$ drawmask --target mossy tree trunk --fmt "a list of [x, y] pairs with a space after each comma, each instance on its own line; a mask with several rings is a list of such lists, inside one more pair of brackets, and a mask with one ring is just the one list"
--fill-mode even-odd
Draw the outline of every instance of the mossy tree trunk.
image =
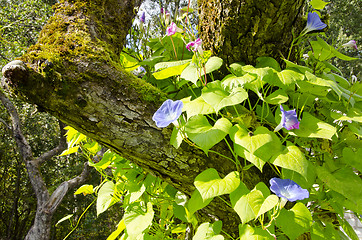
[[[3, 82], [11, 91], [27, 101], [36, 104], [39, 108], [52, 114], [66, 123], [149, 171], [165, 180], [181, 191], [191, 194], [194, 189], [193, 180], [200, 172], [208, 168], [215, 168], [223, 177], [234, 169], [234, 164], [225, 160], [218, 155], [210, 153], [207, 157], [203, 152], [184, 144], [178, 149], [173, 148], [169, 143], [172, 128], [158, 129], [152, 120], [152, 115], [166, 98], [165, 94], [156, 88], [129, 74], [120, 67], [118, 58], [134, 16], [134, 7], [141, 5], [139, 0], [125, 0], [87, 1], [79, 0], [63, 1], [58, 4], [54, 15], [42, 31], [37, 44], [30, 48], [27, 54], [21, 58], [26, 65], [18, 61], [11, 63], [3, 69]], [[275, 1], [211, 1], [200, 1], [200, 29], [204, 44], [229, 62], [239, 61], [254, 62], [256, 57], [266, 55], [278, 55], [279, 51], [284, 53], [291, 40], [290, 31], [297, 19], [303, 0]], [[226, 232], [237, 234], [240, 221], [236, 214], [219, 199], [213, 201], [206, 211], [205, 218], [210, 218], [210, 214], [223, 221]], [[267, 181], [271, 176], [266, 169], [262, 174], [255, 167], [243, 173], [243, 180], [250, 188], [260, 181]], [[220, 144], [213, 149], [229, 156], [226, 145]], [[252, 16], [248, 24], [246, 16]]]

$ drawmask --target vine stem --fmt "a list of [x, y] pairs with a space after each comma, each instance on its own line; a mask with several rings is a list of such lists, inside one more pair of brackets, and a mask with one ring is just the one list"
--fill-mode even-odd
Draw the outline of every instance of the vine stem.
[[176, 60], [178, 60], [177, 54], [174, 43], [172, 36], [170, 36], [173, 47], [175, 55]]
[[75, 230], [78, 226], [80, 222], [80, 221], [89, 208], [90, 208], [97, 199], [96, 197], [92, 202], [92, 203], [88, 205], [88, 206], [85, 210], [81, 215], [78, 220], [76, 225], [67, 235], [63, 240], [67, 239]]

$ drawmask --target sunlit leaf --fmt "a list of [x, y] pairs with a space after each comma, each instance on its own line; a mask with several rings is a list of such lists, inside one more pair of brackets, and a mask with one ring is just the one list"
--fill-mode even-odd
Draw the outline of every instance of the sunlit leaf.
[[185, 126], [185, 131], [188, 137], [195, 143], [204, 151], [207, 153], [210, 148], [219, 142], [224, 139], [224, 137], [228, 134], [230, 129], [232, 125], [229, 120], [225, 118], [221, 118], [217, 120], [213, 126], [211, 126], [206, 117], [202, 115], [198, 115], [189, 119]]
[[195, 179], [194, 184], [196, 188], [200, 193], [204, 201], [211, 198], [225, 194], [228, 194], [232, 192], [239, 186], [240, 182], [239, 174], [235, 171], [230, 173], [222, 179], [219, 176], [218, 172], [213, 168], [209, 168], [198, 175]]
[[284, 207], [281, 211], [280, 214], [276, 220], [276, 225], [281, 228], [282, 231], [291, 239], [296, 239], [302, 234], [309, 231], [313, 221], [311, 214], [307, 207], [305, 207], [303, 203], [297, 202], [290, 210], [286, 210]]

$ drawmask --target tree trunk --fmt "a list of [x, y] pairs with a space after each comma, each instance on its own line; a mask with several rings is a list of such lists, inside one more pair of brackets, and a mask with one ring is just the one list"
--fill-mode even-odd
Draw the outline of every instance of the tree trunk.
[[[183, 143], [178, 150], [169, 144], [172, 128], [158, 129], [152, 120], [152, 115], [166, 98], [164, 93], [123, 70], [119, 63], [119, 55], [134, 15], [134, 7], [139, 6], [140, 1], [123, 0], [93, 1], [79, 1], [60, 1], [53, 16], [42, 31], [37, 44], [29, 49], [28, 53], [21, 58], [27, 66], [19, 61], [13, 62], [3, 68], [3, 81], [14, 93], [53, 115], [126, 158], [165, 180], [184, 193], [191, 194], [195, 188], [193, 184], [194, 179], [199, 173], [208, 168], [215, 168], [223, 177], [235, 169], [235, 164], [211, 152], [208, 156], [201, 151]], [[290, 33], [304, 1], [300, 0], [271, 1], [267, 3], [259, 1], [206, 1], [200, 1], [200, 33], [206, 47], [211, 49], [230, 63], [236, 61], [254, 62], [256, 57], [266, 55], [278, 56], [280, 52], [285, 53], [291, 41]], [[213, 215], [222, 220], [226, 232], [237, 234], [240, 221], [235, 212], [225, 206], [220, 199], [215, 199], [208, 208]], [[266, 182], [271, 175], [266, 168], [262, 175], [259, 170], [254, 167], [243, 173], [243, 182], [250, 188], [260, 181]], [[225, 144], [220, 143], [212, 149], [230, 157]]]
[[263, 56], [269, 56], [278, 59], [283, 56], [286, 57], [292, 40], [292, 31], [299, 32], [302, 27], [300, 19], [305, 0], [203, 0], [199, 0], [200, 35], [206, 49], [211, 49], [213, 53], [224, 59], [227, 64], [238, 62], [243, 62], [247, 64], [255, 64], [256, 57]]

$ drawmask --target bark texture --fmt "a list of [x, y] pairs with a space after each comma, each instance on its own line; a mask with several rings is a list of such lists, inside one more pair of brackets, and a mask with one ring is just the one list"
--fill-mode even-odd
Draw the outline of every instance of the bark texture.
[[293, 1], [287, 0], [199, 0], [200, 35], [206, 49], [211, 49], [214, 53], [222, 58], [229, 64], [236, 62], [244, 62], [247, 64], [255, 64], [256, 57], [263, 56], [270, 56], [279, 59], [283, 56], [287, 58], [287, 52], [290, 46], [292, 39], [292, 30], [298, 33], [304, 26], [301, 22], [300, 19], [305, 0], [297, 0]]
[[[20, 61], [13, 62], [4, 67], [2, 84], [27, 101], [36, 104], [39, 108], [49, 112], [66, 123], [166, 181], [185, 193], [190, 194], [194, 191], [193, 181], [198, 174], [208, 168], [215, 168], [223, 177], [235, 169], [235, 164], [213, 153], [208, 155], [184, 143], [177, 150], [170, 145], [171, 128], [158, 129], [152, 120], [152, 115], [166, 98], [162, 92], [123, 70], [118, 61], [125, 37], [134, 17], [134, 7], [139, 6], [140, 2], [133, 0], [113, 0], [97, 1], [60, 1], [53, 16], [41, 33], [38, 42], [22, 59], [26, 66]], [[284, 49], [279, 41], [287, 36], [278, 29], [285, 27], [288, 34], [303, 1], [262, 2], [263, 8], [257, 7], [257, 1], [222, 1], [201, 1], [201, 32], [206, 46], [211, 46], [215, 53], [225, 58], [230, 54], [230, 62], [243, 60], [252, 62], [256, 56], [275, 53], [277, 48]], [[217, 218], [222, 220], [225, 232], [237, 234], [240, 221], [235, 212], [230, 209], [219, 199], [215, 199], [206, 210], [210, 210], [200, 218]], [[262, 175], [255, 167], [243, 172], [243, 182], [250, 188], [260, 181], [266, 182], [271, 177], [266, 168]], [[248, 24], [236, 14], [243, 15], [250, 8], [253, 13], [253, 24]], [[220, 143], [212, 149], [230, 157], [226, 144]], [[231, 38], [237, 28], [242, 28], [240, 38]], [[273, 11], [264, 13], [264, 5], [274, 5]], [[275, 19], [279, 10], [283, 6], [284, 15], [279, 20]], [[274, 38], [265, 38], [267, 32], [276, 30]], [[293, 16], [293, 21], [284, 22], [288, 15]], [[212, 35], [211, 30], [214, 34], [220, 24], [220, 33]], [[256, 46], [264, 46], [261, 50]]]

